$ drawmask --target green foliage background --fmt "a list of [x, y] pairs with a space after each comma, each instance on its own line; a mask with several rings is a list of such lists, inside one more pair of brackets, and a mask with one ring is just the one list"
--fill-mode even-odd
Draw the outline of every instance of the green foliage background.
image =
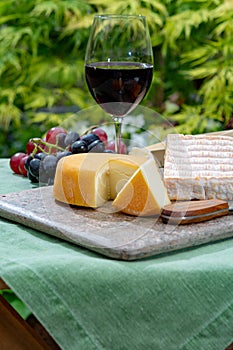
[[[141, 14], [147, 16], [154, 52], [155, 68], [153, 82], [149, 93], [142, 104], [161, 113], [182, 133], [198, 133], [219, 130], [232, 127], [233, 95], [233, 0], [120, 0], [116, 1], [102, 0], [1, 0], [0, 7], [0, 157], [9, 156], [16, 151], [23, 150], [27, 141], [31, 137], [41, 136], [49, 127], [60, 124], [64, 118], [77, 110], [92, 106], [93, 102], [85, 84], [83, 65], [85, 50], [91, 24], [96, 13], [116, 13]], [[153, 121], [149, 127], [153, 130]]]

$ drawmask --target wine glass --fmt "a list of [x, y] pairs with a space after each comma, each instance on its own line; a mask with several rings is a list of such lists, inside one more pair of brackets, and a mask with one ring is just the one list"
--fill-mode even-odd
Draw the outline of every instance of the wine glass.
[[85, 71], [86, 81], [91, 94], [95, 100], [102, 108], [106, 112], [112, 117], [115, 125], [115, 145], [116, 153], [120, 153], [121, 134], [121, 130], [123, 118], [139, 104], [146, 94], [151, 84], [153, 73], [153, 56], [149, 32], [145, 17], [140, 15], [96, 15], [93, 22], [86, 50], [85, 61]]

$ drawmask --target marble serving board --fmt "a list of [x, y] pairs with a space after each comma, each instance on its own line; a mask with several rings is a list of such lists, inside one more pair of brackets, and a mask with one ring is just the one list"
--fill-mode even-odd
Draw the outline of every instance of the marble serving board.
[[97, 210], [71, 206], [57, 202], [52, 195], [52, 186], [41, 187], [0, 196], [0, 216], [6, 219], [13, 221], [42, 232], [68, 241], [111, 258], [123, 260], [134, 260], [204, 244], [231, 237], [233, 236], [233, 217], [230, 215], [204, 222], [186, 225], [170, 225], [164, 224], [159, 217], [141, 218], [128, 216], [121, 213], [112, 212], [111, 203]]

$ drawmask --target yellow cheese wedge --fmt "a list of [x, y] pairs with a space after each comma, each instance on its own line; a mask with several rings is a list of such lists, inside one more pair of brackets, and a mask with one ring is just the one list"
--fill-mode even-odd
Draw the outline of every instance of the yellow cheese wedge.
[[111, 159], [109, 161], [109, 176], [110, 194], [109, 199], [114, 199], [129, 179], [135, 172], [146, 160], [146, 159], [142, 157], [130, 156], [124, 157], [126, 156], [118, 156]]
[[100, 153], [85, 153], [62, 158], [58, 163], [54, 180], [53, 195], [59, 201], [75, 205], [96, 208], [101, 206], [110, 199], [114, 199], [117, 194], [128, 180], [139, 167], [142, 164], [146, 161], [147, 158], [127, 155]]
[[157, 165], [153, 159], [148, 159], [134, 174], [129, 180], [118, 194], [112, 204], [116, 210], [123, 212], [130, 215], [141, 216], [160, 215], [162, 209], [165, 205], [170, 204], [166, 189], [161, 178]]

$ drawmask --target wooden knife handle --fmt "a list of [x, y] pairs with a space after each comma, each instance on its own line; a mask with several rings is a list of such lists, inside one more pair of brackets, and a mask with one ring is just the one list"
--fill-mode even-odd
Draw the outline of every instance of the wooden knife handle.
[[166, 223], [177, 224], [185, 224], [189, 223], [200, 222], [208, 220], [225, 215], [229, 214], [229, 207], [227, 202], [222, 200], [214, 199], [209, 200], [178, 201], [164, 207], [162, 211], [161, 216], [162, 220]]

